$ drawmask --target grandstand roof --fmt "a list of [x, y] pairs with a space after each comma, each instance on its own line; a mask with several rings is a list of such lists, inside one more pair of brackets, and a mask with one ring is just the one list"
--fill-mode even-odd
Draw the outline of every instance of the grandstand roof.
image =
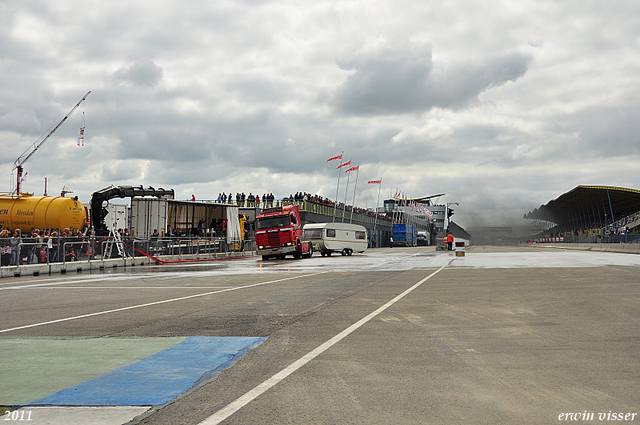
[[608, 186], [585, 186], [581, 185], [529, 213], [523, 216], [527, 219], [540, 219], [572, 227], [583, 227], [589, 224], [598, 222], [605, 225], [610, 224], [612, 215], [616, 220], [623, 217], [640, 211], [640, 190]]
[[434, 198], [440, 197], [445, 195], [445, 193], [442, 193], [434, 195], [426, 196], [410, 198], [398, 197], [396, 197], [386, 200], [390, 202], [395, 200], [395, 201], [399, 202], [404, 201], [412, 201], [420, 203], [425, 203]]
[[425, 202], [433, 198], [440, 197], [445, 195], [445, 193], [443, 193], [434, 195], [420, 197], [414, 198], [410, 198], [406, 200], [412, 201], [419, 202]]

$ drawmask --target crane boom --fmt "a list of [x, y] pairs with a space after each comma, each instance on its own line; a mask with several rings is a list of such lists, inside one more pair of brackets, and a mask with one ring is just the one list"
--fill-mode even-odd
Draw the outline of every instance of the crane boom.
[[20, 195], [20, 186], [22, 178], [23, 169], [23, 165], [44, 143], [48, 139], [67, 119], [79, 106], [88, 96], [92, 92], [90, 91], [85, 94], [85, 95], [70, 111], [62, 120], [43, 137], [41, 141], [35, 143], [22, 154], [14, 163], [14, 169], [17, 169], [17, 179], [16, 192], [19, 197]]
[[109, 199], [131, 197], [129, 198], [152, 196], [159, 198], [165, 197], [169, 199], [174, 199], [175, 193], [173, 189], [166, 190], [162, 188], [156, 189], [152, 187], [144, 188], [142, 185], [138, 187], [130, 186], [121, 186], [115, 187], [111, 186], [93, 193], [90, 203], [91, 205], [91, 225], [94, 229], [96, 234], [101, 236], [110, 233], [105, 222], [105, 218], [108, 212], [103, 205], [103, 201], [109, 201]]

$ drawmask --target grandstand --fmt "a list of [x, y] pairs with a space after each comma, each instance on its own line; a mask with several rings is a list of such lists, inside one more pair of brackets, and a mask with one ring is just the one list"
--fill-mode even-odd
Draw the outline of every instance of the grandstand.
[[606, 243], [638, 243], [640, 239], [640, 191], [632, 189], [608, 186], [578, 186], [572, 190], [524, 215], [524, 219], [539, 220], [556, 224], [543, 233], [537, 235], [535, 239], [562, 238], [562, 242], [589, 243], [601, 242]]

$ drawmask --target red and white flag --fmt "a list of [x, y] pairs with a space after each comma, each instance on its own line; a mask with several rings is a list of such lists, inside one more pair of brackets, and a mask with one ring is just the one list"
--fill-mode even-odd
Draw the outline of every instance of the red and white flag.
[[380, 180], [376, 180], [368, 181], [368, 184], [381, 184], [381, 178]]
[[77, 145], [78, 146], [84, 146], [84, 133], [85, 127], [81, 127], [80, 130], [80, 134], [78, 138]]
[[339, 159], [340, 160], [342, 160], [342, 156], [344, 155], [341, 154], [339, 155], [328, 159], [327, 162], [328, 162]]
[[355, 171], [359, 169], [359, 166], [354, 166], [356, 167], [352, 167], [346, 170], [345, 169], [345, 174], [346, 172]]
[[349, 166], [351, 164], [351, 160], [348, 161], [344, 163], [343, 163], [336, 168], [346, 167], [344, 166]]

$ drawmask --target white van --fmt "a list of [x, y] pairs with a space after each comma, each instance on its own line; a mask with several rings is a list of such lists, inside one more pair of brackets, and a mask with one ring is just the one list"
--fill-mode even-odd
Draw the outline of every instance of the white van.
[[368, 248], [367, 232], [364, 226], [354, 224], [344, 223], [316, 223], [303, 225], [303, 239], [312, 242], [314, 251], [319, 251], [324, 258], [325, 255], [329, 256], [333, 253], [340, 253], [343, 255], [350, 255], [354, 252], [362, 253]]

